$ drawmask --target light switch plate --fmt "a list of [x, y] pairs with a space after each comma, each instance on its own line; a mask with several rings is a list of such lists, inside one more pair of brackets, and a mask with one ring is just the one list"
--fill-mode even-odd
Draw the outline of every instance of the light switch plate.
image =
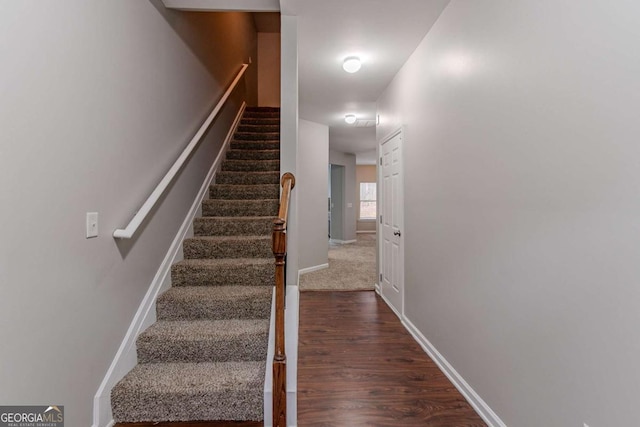
[[98, 236], [98, 212], [87, 212], [86, 217], [86, 238], [92, 238]]

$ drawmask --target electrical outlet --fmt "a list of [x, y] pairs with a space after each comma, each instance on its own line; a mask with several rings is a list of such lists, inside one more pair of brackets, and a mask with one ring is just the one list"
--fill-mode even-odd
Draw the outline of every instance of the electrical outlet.
[[86, 217], [86, 238], [92, 238], [98, 236], [98, 212], [87, 212]]

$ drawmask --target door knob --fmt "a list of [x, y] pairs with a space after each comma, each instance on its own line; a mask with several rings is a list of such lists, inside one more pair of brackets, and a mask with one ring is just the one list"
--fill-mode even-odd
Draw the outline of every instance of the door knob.
[[401, 236], [401, 232], [398, 230], [399, 231], [394, 231], [394, 233], [392, 234], [399, 236]]

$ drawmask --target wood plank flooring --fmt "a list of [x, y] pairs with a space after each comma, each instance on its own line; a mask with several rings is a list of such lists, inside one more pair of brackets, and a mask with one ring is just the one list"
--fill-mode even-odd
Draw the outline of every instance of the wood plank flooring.
[[486, 425], [457, 390], [405, 329], [395, 315], [374, 292], [302, 292], [300, 299], [300, 333], [298, 379], [298, 426], [354, 427], [359, 426], [380, 426], [477, 427]]

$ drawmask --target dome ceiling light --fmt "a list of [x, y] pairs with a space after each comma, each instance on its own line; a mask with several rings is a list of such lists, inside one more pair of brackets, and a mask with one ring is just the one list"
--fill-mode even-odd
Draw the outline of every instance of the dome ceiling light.
[[359, 57], [353, 56], [351, 56], [346, 58], [345, 59], [343, 63], [343, 68], [346, 72], [350, 73], [354, 73], [361, 69], [361, 62]]
[[356, 121], [356, 116], [353, 114], [349, 114], [345, 115], [345, 122], [348, 124], [354, 124]]

